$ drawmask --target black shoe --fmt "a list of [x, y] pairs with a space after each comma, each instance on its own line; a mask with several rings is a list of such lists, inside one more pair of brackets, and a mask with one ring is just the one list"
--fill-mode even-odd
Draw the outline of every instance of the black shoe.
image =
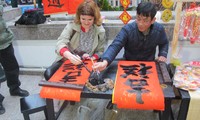
[[22, 88], [18, 88], [12, 91], [10, 91], [10, 95], [13, 96], [17, 96], [24, 97], [29, 96], [29, 92], [25, 90], [20, 89]]
[[1, 102], [0, 104], [0, 115], [4, 114], [5, 113], [5, 109], [3, 105], [2, 104]]

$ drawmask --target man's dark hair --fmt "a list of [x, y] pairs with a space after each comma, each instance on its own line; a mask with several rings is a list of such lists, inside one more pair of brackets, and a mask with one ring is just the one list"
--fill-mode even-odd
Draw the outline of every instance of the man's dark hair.
[[138, 4], [137, 9], [136, 7], [137, 13], [138, 15], [142, 15], [146, 17], [151, 17], [152, 20], [155, 16], [157, 11], [156, 8], [156, 7], [153, 3], [149, 2], [142, 2]]

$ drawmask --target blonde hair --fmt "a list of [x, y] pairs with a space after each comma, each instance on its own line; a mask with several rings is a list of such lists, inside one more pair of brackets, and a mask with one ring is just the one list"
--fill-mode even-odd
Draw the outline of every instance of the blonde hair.
[[78, 7], [76, 12], [76, 16], [74, 22], [78, 24], [81, 24], [80, 19], [80, 15], [86, 15], [93, 16], [94, 18], [94, 24], [96, 24], [98, 26], [102, 25], [102, 21], [100, 12], [99, 8], [95, 2], [93, 1], [88, 1], [90, 2], [84, 1], [86, 2], [82, 2]]

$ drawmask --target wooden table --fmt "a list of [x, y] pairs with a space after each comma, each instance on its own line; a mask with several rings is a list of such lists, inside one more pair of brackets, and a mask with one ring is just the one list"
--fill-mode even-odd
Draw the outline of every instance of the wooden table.
[[[172, 119], [171, 101], [175, 98], [174, 92], [173, 91], [172, 82], [169, 81], [170, 78], [166, 78], [166, 74], [170, 75], [168, 73], [168, 72], [163, 75], [164, 74], [160, 71], [163, 71], [163, 69], [167, 69], [166, 64], [161, 64], [165, 67], [159, 67], [159, 63], [156, 63], [156, 67], [158, 72], [158, 77], [161, 85], [162, 84], [164, 86], [163, 91], [165, 99], [165, 110], [163, 111], [159, 111], [159, 119], [162, 120], [168, 120]], [[108, 99], [112, 100], [112, 90], [105, 92], [97, 93], [93, 93], [87, 90], [87, 88], [84, 88], [81, 94], [81, 97], [84, 98], [91, 98]], [[115, 80], [115, 78], [117, 70], [117, 61], [114, 61], [106, 70], [102, 72], [102, 77], [105, 78], [110, 78], [114, 80]], [[51, 99], [46, 99], [47, 107], [47, 114], [48, 120], [55, 120], [58, 118], [59, 114], [56, 116], [55, 117], [53, 102], [53, 98]], [[61, 107], [61, 112], [63, 108], [63, 106], [67, 106], [67, 102], [64, 102], [64, 104], [66, 104]]]

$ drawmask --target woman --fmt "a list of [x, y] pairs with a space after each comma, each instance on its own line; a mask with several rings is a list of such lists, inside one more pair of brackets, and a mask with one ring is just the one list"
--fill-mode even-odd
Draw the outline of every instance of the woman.
[[[102, 25], [102, 22], [100, 12], [98, 7], [95, 2], [90, 0], [90, 1], [87, 0], [79, 5], [76, 14], [74, 22], [69, 23], [65, 28], [58, 39], [58, 41], [56, 47], [56, 51], [59, 56], [57, 60], [61, 60], [69, 59], [73, 64], [78, 65], [76, 64], [81, 64], [81, 59], [91, 59], [95, 60], [99, 58], [102, 54], [104, 52], [105, 38], [105, 30]], [[104, 106], [102, 105], [107, 103], [102, 100], [94, 99], [90, 99], [84, 100], [82, 99], [78, 106], [76, 107], [78, 107], [77, 111], [78, 115], [74, 115], [79, 119], [86, 120], [93, 119], [97, 116], [98, 118], [97, 113], [102, 113], [103, 109], [103, 108], [100, 107], [96, 108], [99, 103], [102, 107]], [[55, 99], [54, 104], [55, 112], [59, 109], [57, 101]], [[93, 116], [93, 117], [89, 114], [92, 114], [96, 116]], [[96, 115], [94, 114], [97, 109]]]
[[94, 60], [99, 58], [102, 54], [104, 50], [105, 38], [105, 30], [102, 25], [101, 17], [99, 9], [95, 2], [91, 1], [89, 2], [84, 2], [80, 4], [77, 10], [76, 15], [74, 22], [69, 23], [65, 28], [58, 39], [56, 50], [59, 56], [58, 59], [64, 58], [68, 59], [74, 64], [81, 64], [81, 58], [84, 59], [88, 59], [90, 58]]

